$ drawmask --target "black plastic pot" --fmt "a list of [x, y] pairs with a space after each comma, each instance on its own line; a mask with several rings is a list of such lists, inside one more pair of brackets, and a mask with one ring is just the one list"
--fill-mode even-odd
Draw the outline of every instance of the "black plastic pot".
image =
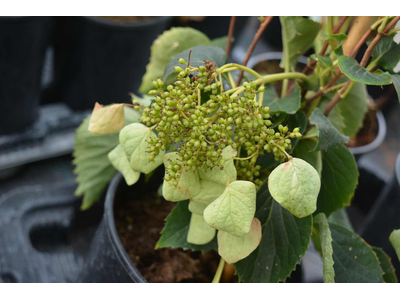
[[397, 276], [400, 277], [400, 263], [392, 246], [389, 240], [389, 236], [392, 231], [400, 228], [400, 219], [399, 215], [400, 207], [400, 154], [396, 158], [395, 175], [389, 184], [384, 189], [372, 208], [370, 213], [367, 217], [362, 228], [360, 230], [360, 234], [369, 244], [383, 248], [388, 255], [392, 258], [392, 262], [396, 269]]
[[20, 131], [28, 127], [34, 122], [37, 117], [41, 93], [41, 80], [42, 70], [46, 49], [48, 45], [51, 27], [52, 17], [1, 17], [0, 20], [0, 122], [0, 134], [8, 134]]
[[74, 110], [81, 110], [93, 108], [95, 101], [104, 104], [124, 102], [130, 102], [129, 92], [137, 93], [140, 84], [150, 58], [150, 47], [159, 34], [168, 26], [171, 17], [158, 17], [135, 23], [117, 23], [103, 18], [87, 17], [55, 17], [56, 27], [54, 38], [54, 82], [46, 97], [65, 103]]
[[374, 141], [366, 145], [358, 147], [348, 147], [349, 150], [355, 157], [357, 161], [363, 154], [369, 153], [377, 149], [383, 142], [385, 138], [387, 133], [387, 129], [385, 117], [381, 111], [377, 111], [376, 114], [378, 125], [378, 133]]

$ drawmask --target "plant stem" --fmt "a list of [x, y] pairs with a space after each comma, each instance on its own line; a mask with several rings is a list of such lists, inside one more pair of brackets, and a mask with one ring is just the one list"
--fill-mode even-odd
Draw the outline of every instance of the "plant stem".
[[389, 35], [390, 35], [397, 32], [398, 31], [400, 31], [400, 27], [396, 28], [395, 28], [391, 30], [386, 34]]
[[291, 156], [280, 146], [276, 144], [273, 144], [277, 147], [287, 156], [288, 160], [291, 160], [292, 158], [292, 156]]
[[[266, 17], [263, 23], [262, 23], [257, 31], [253, 40], [247, 51], [246, 55], [242, 63], [243, 66], [246, 66], [249, 60], [254, 49], [261, 37], [263, 33], [273, 18], [273, 16], [269, 16], [267, 17]], [[236, 85], [239, 86], [241, 81], [243, 77], [243, 72], [244, 71], [240, 72]]]
[[[352, 81], [350, 79], [346, 84], [337, 94], [329, 103], [326, 108], [324, 112], [325, 116], [328, 116], [330, 112], [337, 103], [341, 100], [344, 93], [350, 85]], [[354, 82], [353, 83], [354, 85]]]
[[214, 277], [212, 281], [212, 283], [219, 283], [220, 281], [221, 276], [224, 268], [225, 262], [223, 258], [221, 257], [217, 270]]
[[340, 70], [339, 70], [337, 75], [321, 89], [313, 96], [306, 100], [307, 102], [308, 103], [309, 103], [318, 98], [323, 94], [325, 93], [327, 89], [331, 87], [340, 77], [342, 73], [341, 72]]
[[236, 70], [242, 70], [242, 72], [245, 71], [257, 78], [260, 78], [261, 76], [260, 74], [250, 68], [249, 68], [245, 66], [234, 63], [228, 63], [230, 64], [226, 64], [215, 71], [222, 73], [228, 72]]
[[[284, 71], [285, 73], [290, 72], [290, 65], [289, 48], [286, 44], [285, 46], [284, 44], [283, 49], [284, 50], [283, 57]], [[288, 83], [289, 83], [288, 79], [285, 79], [282, 84], [281, 94], [281, 98], [284, 98], [286, 95], [288, 87]], [[286, 34], [285, 22], [282, 22], [281, 24], [282, 28], [282, 32], [283, 38], [282, 36], [283, 41], [287, 41]]]
[[226, 47], [226, 53], [227, 57], [229, 57], [231, 48], [232, 40], [232, 38], [234, 30], [236, 20], [236, 16], [232, 16], [230, 22], [228, 34], [228, 39]]

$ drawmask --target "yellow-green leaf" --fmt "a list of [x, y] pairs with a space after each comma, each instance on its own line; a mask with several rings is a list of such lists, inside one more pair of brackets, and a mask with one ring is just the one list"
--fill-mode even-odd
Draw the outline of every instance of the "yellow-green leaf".
[[192, 214], [190, 222], [189, 229], [187, 237], [187, 242], [192, 244], [199, 245], [203, 245], [207, 244], [212, 241], [215, 235], [216, 231], [214, 228], [210, 227], [204, 219], [202, 215]]
[[108, 134], [116, 132], [120, 130], [124, 126], [125, 120], [124, 109], [123, 104], [115, 104], [105, 107], [96, 102], [96, 103], [91, 116], [88, 130], [92, 133], [99, 134]]
[[397, 255], [400, 261], [400, 229], [397, 229], [392, 232], [389, 238], [392, 245], [395, 250]]
[[108, 157], [115, 169], [122, 173], [127, 184], [128, 185], [130, 186], [134, 184], [139, 180], [140, 176], [140, 172], [134, 171], [131, 166], [129, 162], [128, 158], [121, 145], [119, 144], [118, 146], [111, 151], [108, 155]]

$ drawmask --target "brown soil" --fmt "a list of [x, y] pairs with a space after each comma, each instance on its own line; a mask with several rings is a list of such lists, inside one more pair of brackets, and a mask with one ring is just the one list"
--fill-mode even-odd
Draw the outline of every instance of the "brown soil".
[[378, 123], [375, 110], [368, 110], [365, 117], [363, 124], [363, 126], [360, 130], [355, 138], [350, 138], [348, 145], [350, 147], [358, 147], [366, 145], [374, 141], [377, 136], [379, 128], [378, 127]]
[[[168, 248], [155, 250], [154, 248], [157, 242], [160, 237], [160, 233], [164, 226], [164, 221], [167, 216], [175, 204], [162, 199], [157, 193], [147, 191], [140, 197], [135, 196], [134, 201], [131, 196], [125, 201], [117, 203], [115, 210], [115, 219], [117, 230], [123, 245], [132, 261], [148, 282], [157, 283], [204, 282], [204, 283], [211, 282], [216, 271], [219, 259], [217, 253], [213, 252], [208, 252], [204, 254], [198, 251], [194, 252]], [[134, 196], [135, 191], [129, 193]]]
[[148, 16], [99, 16], [95, 18], [98, 18], [105, 19], [118, 23], [134, 23], [143, 21], [149, 19], [154, 18], [156, 17]]

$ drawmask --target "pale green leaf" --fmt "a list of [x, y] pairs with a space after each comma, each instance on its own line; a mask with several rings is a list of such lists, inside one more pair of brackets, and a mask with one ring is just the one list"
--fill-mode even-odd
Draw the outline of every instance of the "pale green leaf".
[[298, 218], [294, 217], [290, 212], [280, 206], [269, 194], [267, 182], [265, 182], [258, 191], [257, 196], [257, 207], [255, 217], [259, 219], [263, 228], [262, 239], [258, 248], [247, 257], [235, 264], [237, 273], [239, 277], [239, 282], [284, 282], [287, 278], [300, 262], [305, 253], [308, 249], [312, 228], [312, 217]]
[[274, 113], [282, 112], [293, 115], [297, 112], [300, 107], [301, 98], [299, 85], [295, 81], [294, 89], [290, 94], [283, 98], [279, 98], [272, 84], [268, 84], [264, 93], [263, 102], [263, 107], [270, 107], [271, 113], [276, 114]]
[[321, 250], [323, 261], [323, 278], [325, 283], [334, 283], [335, 274], [333, 266], [334, 262], [332, 257], [333, 253], [332, 244], [332, 239], [330, 230], [328, 222], [325, 215], [322, 213], [320, 213], [314, 217], [314, 225], [318, 231], [321, 244]]
[[104, 135], [102, 134], [108, 134], [116, 132], [121, 130], [124, 125], [125, 121], [124, 108], [123, 104], [116, 104], [110, 105], [105, 107], [96, 102], [90, 120], [88, 131], [92, 133]]
[[209, 226], [202, 215], [192, 214], [190, 222], [189, 229], [187, 237], [187, 242], [192, 244], [199, 245], [203, 245], [207, 244], [212, 241], [215, 235], [216, 231], [215, 229]]
[[302, 218], [311, 215], [316, 209], [316, 203], [321, 184], [320, 178], [318, 172], [308, 163], [302, 159], [292, 158], [288, 162], [280, 164], [278, 167], [273, 170], [268, 179], [268, 185], [270, 193], [275, 200], [283, 207], [291, 212], [295, 217]]
[[[164, 180], [163, 187], [163, 196], [166, 200], [175, 202], [189, 199], [194, 197], [201, 192], [201, 186], [199, 177], [197, 172], [193, 172], [192, 170], [187, 170], [186, 168], [182, 167], [180, 171], [181, 175], [178, 180], [178, 185], [174, 187], [173, 182]], [[179, 157], [177, 152], [171, 152], [164, 155], [164, 163], [166, 170], [171, 161], [176, 161]]]
[[332, 65], [332, 60], [328, 57], [330, 56], [321, 56], [323, 55], [312, 54], [310, 57], [318, 61], [325, 67], [331, 67]]
[[343, 55], [338, 58], [338, 65], [342, 73], [346, 75], [349, 78], [354, 81], [363, 83], [369, 85], [387, 85], [392, 83], [392, 80], [390, 74], [386, 72], [381, 74], [374, 74], [370, 72], [363, 67], [361, 67], [357, 61], [353, 58], [348, 56]]
[[313, 139], [300, 139], [300, 140], [297, 144], [295, 150], [294, 148], [293, 156], [304, 160], [314, 167], [317, 171], [321, 178], [322, 166], [322, 156], [321, 151], [312, 151], [315, 147], [317, 142]]
[[197, 30], [187, 27], [185, 28], [172, 28], [162, 34], [156, 39], [151, 47], [151, 52], [150, 61], [146, 68], [146, 72], [142, 79], [142, 83], [139, 89], [139, 93], [146, 93], [153, 88], [152, 81], [163, 77], [164, 70], [167, 65], [175, 55], [191, 47], [202, 45], [210, 45], [210, 41], [206, 35]]
[[157, 243], [155, 247], [156, 249], [169, 247], [170, 248], [182, 248], [184, 251], [189, 249], [195, 251], [199, 250], [204, 251], [212, 250], [217, 250], [217, 239], [216, 237], [210, 242], [204, 245], [197, 245], [189, 243], [187, 240], [192, 213], [188, 209], [188, 205], [189, 201], [182, 201], [178, 202], [171, 212], [167, 217], [165, 226], [161, 232], [161, 236]]
[[396, 75], [398, 74], [394, 75], [391, 75], [393, 83], [394, 86], [398, 96], [399, 101], [400, 103], [400, 75]]
[[293, 69], [297, 62], [299, 56], [305, 53], [313, 44], [314, 40], [318, 33], [320, 29], [320, 24], [309, 19], [304, 18], [299, 16], [279, 16], [282, 27], [282, 32], [283, 48], [284, 56], [281, 63], [281, 66], [285, 66], [284, 61], [288, 61], [291, 68]]
[[[108, 158], [108, 153], [116, 147], [119, 143], [118, 132], [105, 135], [92, 134], [88, 130], [90, 119], [90, 115], [82, 123], [76, 132], [74, 154], [74, 158], [73, 162], [76, 167], [74, 171], [77, 175], [78, 187], [76, 191], [76, 195], [84, 195], [82, 209], [87, 209], [97, 201], [116, 172], [115, 168], [112, 166]], [[141, 115], [136, 111], [129, 107], [124, 107], [125, 113], [125, 125], [139, 121]]]
[[256, 187], [252, 182], [246, 181], [236, 181], [229, 184], [226, 188], [223, 194], [219, 197], [206, 208], [204, 212], [204, 218], [209, 225], [219, 230], [225, 231], [236, 236], [240, 236], [249, 232], [255, 211], [256, 199]]
[[332, 239], [334, 267], [335, 273], [335, 283], [382, 283], [383, 281], [382, 271], [380, 267], [378, 258], [370, 246], [363, 241], [357, 234], [340, 225], [333, 223], [329, 223]]
[[221, 184], [214, 181], [207, 180], [205, 179], [201, 179], [201, 189], [199, 193], [191, 199], [190, 198], [189, 209], [192, 213], [197, 214], [203, 215], [205, 208], [215, 200], [225, 191], [226, 185]]
[[241, 236], [236, 236], [223, 231], [218, 231], [218, 253], [227, 263], [231, 264], [236, 262], [245, 258], [255, 250], [258, 246], [260, 242], [262, 234], [262, 230], [260, 221], [255, 217], [252, 222], [250, 230], [248, 233]]
[[353, 197], [358, 181], [358, 171], [356, 162], [354, 157], [346, 147], [342, 145], [343, 146], [333, 147], [322, 153], [322, 159], [323, 163], [321, 180], [322, 182], [321, 190], [318, 196], [317, 208], [317, 212], [323, 212], [328, 216], [334, 211], [350, 205], [351, 200]]
[[134, 171], [131, 166], [128, 159], [127, 155], [124, 151], [121, 145], [119, 143], [119, 145], [110, 152], [109, 151], [108, 157], [115, 169], [122, 173], [127, 184], [128, 185], [130, 186], [134, 184], [139, 180], [140, 176], [140, 172]]
[[319, 108], [315, 108], [309, 119], [311, 124], [315, 125], [318, 129], [318, 142], [316, 147], [313, 151], [320, 150], [326, 150], [331, 147], [344, 144], [348, 142], [348, 137], [341, 134], [332, 124], [328, 118], [326, 118]]
[[395, 250], [399, 260], [400, 260], [400, 229], [396, 229], [398, 230], [394, 230], [390, 235], [389, 238], [392, 245]]

